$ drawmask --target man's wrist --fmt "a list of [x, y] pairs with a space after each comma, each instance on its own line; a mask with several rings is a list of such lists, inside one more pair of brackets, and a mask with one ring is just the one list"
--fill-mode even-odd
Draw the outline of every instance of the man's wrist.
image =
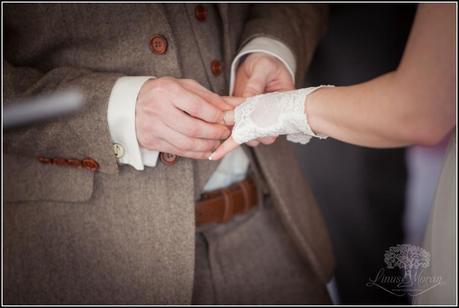
[[144, 165], [141, 151], [136, 137], [135, 118], [135, 110], [137, 98], [140, 90], [146, 81], [152, 78], [151, 76], [126, 76], [118, 79], [113, 88], [110, 96], [107, 113], [107, 119], [112, 141], [114, 145], [114, 153], [120, 164], [128, 164], [139, 170], [144, 170]]

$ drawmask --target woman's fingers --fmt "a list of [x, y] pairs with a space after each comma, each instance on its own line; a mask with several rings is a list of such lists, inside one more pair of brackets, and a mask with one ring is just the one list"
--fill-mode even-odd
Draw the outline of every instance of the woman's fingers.
[[263, 137], [256, 139], [261, 143], [267, 145], [272, 144], [276, 141], [277, 137], [278, 136], [269, 136], [267, 137]]
[[[239, 146], [240, 144], [236, 143], [232, 137], [230, 137], [224, 142], [209, 156], [209, 160], [218, 160]], [[277, 137], [264, 137], [257, 140], [252, 140], [246, 143], [251, 146], [256, 146], [261, 142], [258, 140], [262, 140], [262, 143], [266, 144], [270, 144], [274, 143]]]
[[248, 145], [252, 147], [254, 147], [258, 146], [260, 142], [256, 139], [255, 140], [251, 140], [246, 143]]
[[225, 111], [223, 116], [224, 124], [228, 126], [233, 126], [235, 122], [234, 115], [234, 111], [232, 110], [230, 111]]
[[242, 103], [247, 99], [242, 97], [223, 96], [222, 98], [225, 102], [233, 107], [233, 110], [226, 111], [225, 110], [223, 119], [225, 125], [230, 126], [234, 125], [234, 108], [236, 107]]
[[221, 144], [209, 157], [209, 160], [218, 160], [239, 146], [239, 144], [235, 142], [233, 138], [229, 137], [226, 141]]
[[[229, 137], [226, 141], [219, 146], [209, 157], [210, 160], [218, 160], [239, 146], [239, 144], [235, 142], [233, 138]], [[277, 136], [266, 136], [268, 137], [263, 137], [247, 142], [247, 145], [252, 146], [257, 146], [260, 142], [264, 144], [271, 144], [275, 142]], [[223, 98], [225, 102], [235, 107], [239, 106], [242, 103], [247, 99], [243, 97], [233, 97], [225, 96], [221, 98]], [[234, 110], [229, 111], [225, 111], [223, 119], [225, 124], [229, 126], [234, 125]]]

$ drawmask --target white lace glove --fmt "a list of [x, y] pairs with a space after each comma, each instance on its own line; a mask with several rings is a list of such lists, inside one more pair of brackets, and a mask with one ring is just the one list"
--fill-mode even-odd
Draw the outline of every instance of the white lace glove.
[[327, 136], [315, 134], [309, 125], [305, 112], [305, 101], [307, 96], [318, 89], [331, 86], [319, 86], [285, 92], [276, 92], [249, 97], [245, 101], [234, 110], [234, 119], [235, 123], [232, 132], [232, 138], [236, 143], [241, 144], [257, 138], [270, 136], [287, 135], [287, 140], [304, 144], [308, 143], [312, 137], [317, 137], [321, 139], [327, 138]]

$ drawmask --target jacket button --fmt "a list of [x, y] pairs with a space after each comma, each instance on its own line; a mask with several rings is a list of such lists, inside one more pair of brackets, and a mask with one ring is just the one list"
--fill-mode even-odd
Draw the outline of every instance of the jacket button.
[[171, 166], [175, 164], [177, 160], [177, 155], [163, 152], [161, 152], [160, 155], [160, 159], [162, 162], [163, 163], [168, 166]]
[[52, 163], [58, 166], [63, 166], [67, 165], [67, 163], [66, 159], [60, 157], [52, 159]]
[[222, 65], [220, 61], [218, 60], [213, 60], [211, 63], [211, 71], [214, 76], [219, 76], [222, 72]]
[[195, 8], [195, 17], [198, 21], [203, 22], [207, 19], [207, 17], [208, 11], [206, 7], [202, 5], [197, 5]]
[[37, 159], [40, 163], [45, 164], [51, 164], [52, 162], [52, 160], [50, 158], [42, 156], [38, 156]]
[[168, 43], [166, 38], [163, 35], [159, 34], [155, 34], [150, 40], [150, 49], [152, 53], [160, 55], [166, 53], [168, 47]]
[[73, 167], [77, 167], [77, 168], [82, 166], [82, 164], [81, 160], [75, 159], [68, 159], [66, 160], [67, 164], [68, 165]]
[[82, 165], [87, 169], [94, 172], [99, 170], [99, 164], [93, 159], [88, 157], [82, 160]]

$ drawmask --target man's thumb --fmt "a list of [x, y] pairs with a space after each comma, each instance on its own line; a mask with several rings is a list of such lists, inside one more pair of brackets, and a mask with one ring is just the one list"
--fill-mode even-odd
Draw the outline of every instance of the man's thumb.
[[225, 102], [234, 107], [236, 107], [242, 103], [247, 99], [243, 97], [229, 96], [222, 96], [222, 98]]
[[265, 74], [260, 70], [256, 70], [248, 80], [245, 88], [242, 94], [243, 97], [249, 97], [257, 95], [264, 93], [267, 81], [267, 74]]

